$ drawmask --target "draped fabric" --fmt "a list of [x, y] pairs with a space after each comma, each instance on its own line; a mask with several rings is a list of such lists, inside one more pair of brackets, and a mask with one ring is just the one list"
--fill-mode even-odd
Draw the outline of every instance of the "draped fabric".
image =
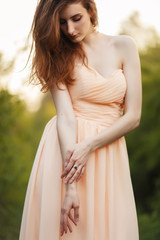
[[[61, 178], [61, 174], [63, 170], [63, 163], [58, 138], [56, 124], [57, 116], [54, 116], [46, 125], [34, 160], [27, 188], [21, 224], [19, 240], [111, 240], [139, 240], [137, 217], [135, 202], [130, 173], [129, 162], [125, 138], [124, 136], [113, 142], [92, 152], [89, 157], [85, 171], [77, 185], [77, 189], [80, 202], [79, 215], [80, 217], [77, 226], [70, 222], [73, 230], [72, 234], [68, 229], [67, 233], [60, 237], [60, 221], [61, 207], [65, 191], [64, 183]], [[89, 137], [94, 136], [108, 128], [122, 116], [127, 85], [122, 69], [117, 69], [109, 77], [104, 77], [92, 68], [88, 69], [84, 66], [76, 64], [74, 73], [76, 80], [75, 84], [68, 88], [73, 106], [73, 108], [77, 123], [77, 143]]]

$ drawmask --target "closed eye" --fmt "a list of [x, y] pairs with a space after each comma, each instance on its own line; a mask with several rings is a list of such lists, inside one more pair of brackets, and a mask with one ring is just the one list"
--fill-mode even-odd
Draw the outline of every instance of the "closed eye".
[[[75, 15], [73, 18], [72, 16], [72, 20], [75, 22], [77, 22], [81, 20], [82, 16], [79, 17], [74, 19]], [[62, 25], [66, 23], [66, 20], [61, 19], [60, 22], [61, 26]]]
[[78, 21], [82, 18], [81, 17], [77, 19], [73, 19], [73, 21]]

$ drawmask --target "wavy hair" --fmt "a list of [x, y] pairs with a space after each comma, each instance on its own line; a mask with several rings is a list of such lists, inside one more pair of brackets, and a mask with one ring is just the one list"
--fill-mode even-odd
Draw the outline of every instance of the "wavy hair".
[[82, 60], [82, 63], [86, 66], [85, 60], [89, 61], [88, 60], [80, 42], [74, 43], [68, 38], [63, 33], [60, 28], [60, 24], [59, 15], [60, 11], [64, 9], [67, 4], [78, 2], [82, 3], [83, 7], [87, 9], [91, 16], [91, 22], [95, 29], [98, 24], [98, 19], [96, 6], [94, 0], [40, 0], [37, 6], [29, 35], [32, 33], [32, 43], [30, 52], [29, 59], [33, 50], [33, 54], [31, 70], [30, 77], [30, 82], [42, 85], [41, 91], [46, 92], [52, 89], [55, 83], [60, 90], [63, 90], [57, 85], [60, 83], [65, 83], [68, 87], [68, 85], [72, 85], [75, 80], [72, 76], [72, 74], [74, 67], [74, 63], [77, 58]]

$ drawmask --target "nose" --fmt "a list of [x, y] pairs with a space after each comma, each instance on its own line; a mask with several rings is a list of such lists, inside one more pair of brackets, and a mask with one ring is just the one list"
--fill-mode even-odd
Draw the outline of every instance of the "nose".
[[74, 33], [74, 26], [72, 22], [68, 22], [67, 27], [68, 34], [71, 35]]

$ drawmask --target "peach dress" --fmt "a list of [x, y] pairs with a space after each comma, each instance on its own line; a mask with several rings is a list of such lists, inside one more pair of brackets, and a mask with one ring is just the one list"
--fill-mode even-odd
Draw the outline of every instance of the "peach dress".
[[[79, 211], [80, 217], [77, 227], [70, 221], [73, 231], [72, 233], [68, 230], [66, 235], [65, 232], [61, 238], [60, 233], [60, 222], [61, 208], [65, 191], [65, 187], [60, 175], [63, 171], [63, 163], [58, 138], [56, 124], [57, 116], [54, 116], [47, 124], [44, 130], [35, 158], [29, 180], [25, 199], [21, 224], [19, 240], [116, 240], [139, 240], [137, 216], [134, 196], [131, 179], [127, 149], [124, 136], [113, 142], [96, 150], [90, 154], [84, 174], [77, 184], [77, 189], [80, 202], [80, 206]], [[70, 94], [77, 123], [77, 142], [80, 142], [89, 137], [94, 136], [109, 127], [122, 116], [123, 112], [125, 95], [127, 87], [127, 83], [122, 69], [117, 69], [109, 77], [104, 77], [92, 68], [88, 69], [83, 65], [76, 64], [74, 73], [76, 78], [75, 84], [68, 89]]]

